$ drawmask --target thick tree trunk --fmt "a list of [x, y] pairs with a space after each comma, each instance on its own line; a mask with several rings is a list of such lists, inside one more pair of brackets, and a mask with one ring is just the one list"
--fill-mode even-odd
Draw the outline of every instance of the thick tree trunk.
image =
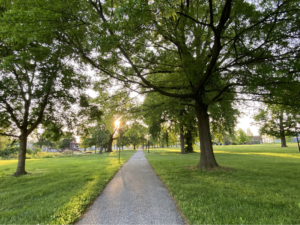
[[21, 134], [20, 139], [20, 146], [19, 150], [18, 163], [16, 173], [15, 171], [14, 176], [18, 176], [27, 174], [27, 172], [25, 170], [26, 153], [27, 141], [27, 135], [25, 134]]
[[212, 169], [218, 167], [218, 165], [215, 159], [212, 146], [210, 131], [209, 120], [209, 116], [207, 111], [208, 107], [208, 106], [203, 104], [196, 101], [196, 105], [195, 108], [196, 112], [198, 129], [199, 133], [200, 147], [200, 152], [201, 150], [200, 157], [200, 161], [198, 165], [199, 168], [206, 169]]
[[134, 150], [136, 150], [136, 146], [134, 144]]
[[283, 115], [281, 114], [279, 118], [280, 126], [280, 133], [281, 143], [281, 147], [288, 147], [286, 144], [286, 140], [284, 131], [283, 120]]
[[103, 139], [100, 143], [100, 147], [99, 154], [102, 154], [103, 150]]
[[180, 140], [181, 154], [184, 154], [184, 148], [185, 144], [184, 141], [183, 126], [180, 126]]
[[108, 142], [108, 145], [107, 152], [113, 152], [112, 148], [113, 140], [111, 137]]
[[288, 147], [286, 144], [286, 139], [284, 134], [282, 137], [281, 135], [281, 147]]

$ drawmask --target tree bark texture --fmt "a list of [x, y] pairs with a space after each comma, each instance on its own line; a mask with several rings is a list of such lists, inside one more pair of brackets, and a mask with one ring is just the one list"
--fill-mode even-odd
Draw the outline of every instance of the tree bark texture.
[[209, 118], [208, 111], [207, 113], [208, 106], [196, 101], [195, 109], [196, 111], [198, 129], [199, 133], [200, 147], [200, 161], [198, 165], [199, 168], [206, 169], [212, 169], [218, 167], [218, 165], [215, 159], [213, 151], [210, 133]]
[[180, 126], [180, 140], [181, 154], [184, 154], [184, 148], [185, 144], [184, 141], [183, 126]]
[[27, 136], [26, 132], [21, 132], [24, 134], [21, 134], [20, 139], [20, 146], [19, 150], [18, 163], [16, 173], [15, 171], [14, 176], [18, 176], [27, 174], [27, 172], [25, 170], [26, 153], [27, 143]]

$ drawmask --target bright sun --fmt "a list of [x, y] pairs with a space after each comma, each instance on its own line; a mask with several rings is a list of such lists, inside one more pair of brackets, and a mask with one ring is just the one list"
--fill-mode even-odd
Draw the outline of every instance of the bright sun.
[[115, 125], [118, 126], [119, 126], [120, 122], [118, 119], [116, 122], [115, 120]]

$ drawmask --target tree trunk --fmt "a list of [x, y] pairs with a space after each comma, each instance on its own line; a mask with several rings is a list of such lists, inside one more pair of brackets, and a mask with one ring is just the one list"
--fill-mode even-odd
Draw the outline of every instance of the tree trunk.
[[181, 154], [184, 154], [184, 145], [185, 147], [184, 139], [183, 130], [183, 126], [180, 126], [180, 140]]
[[280, 126], [280, 133], [281, 143], [281, 147], [288, 147], [286, 144], [286, 140], [284, 131], [283, 122], [283, 115], [281, 114], [279, 118]]
[[108, 142], [108, 145], [107, 152], [113, 152], [112, 148], [113, 140], [111, 137]]
[[198, 167], [204, 169], [212, 169], [218, 167], [218, 165], [215, 159], [212, 146], [210, 131], [209, 120], [209, 116], [207, 112], [208, 106], [203, 104], [200, 102], [196, 101], [195, 109], [196, 111], [198, 129], [199, 133], [200, 147], [200, 163], [199, 161]]
[[286, 139], [284, 134], [282, 137], [281, 135], [281, 147], [288, 147], [286, 144]]
[[185, 134], [185, 144], [186, 146], [184, 150], [187, 153], [193, 153], [193, 144], [194, 144], [193, 142], [192, 131], [190, 127], [189, 126]]
[[100, 143], [100, 147], [99, 154], [102, 154], [103, 150], [103, 139]]
[[298, 150], [300, 154], [300, 149], [298, 137], [298, 133], [296, 131], [296, 138], [298, 146]]
[[134, 150], [136, 150], [136, 146], [134, 144]]
[[21, 134], [20, 139], [20, 146], [19, 150], [18, 163], [16, 173], [15, 171], [14, 176], [18, 176], [27, 174], [27, 172], [25, 170], [26, 151], [27, 143], [27, 135], [23, 133], [25, 133], [26, 132], [21, 132], [24, 134]]

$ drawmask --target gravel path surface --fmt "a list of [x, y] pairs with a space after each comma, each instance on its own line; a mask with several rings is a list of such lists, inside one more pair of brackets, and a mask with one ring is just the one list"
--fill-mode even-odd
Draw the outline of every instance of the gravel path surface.
[[184, 224], [182, 219], [176, 208], [174, 203], [165, 187], [155, 173], [142, 151], [138, 150], [120, 170], [110, 182], [100, 196], [95, 201], [81, 220], [76, 223], [77, 225], [82, 224]]

